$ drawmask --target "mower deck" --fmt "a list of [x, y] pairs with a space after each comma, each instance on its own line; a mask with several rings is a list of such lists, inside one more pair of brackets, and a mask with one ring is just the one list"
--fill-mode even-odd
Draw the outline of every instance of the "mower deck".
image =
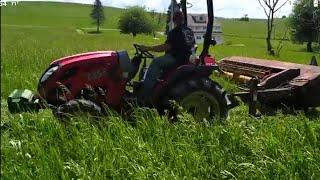
[[[267, 102], [274, 102], [278, 100], [282, 102], [289, 102], [295, 105], [311, 107], [318, 106], [320, 105], [320, 67], [315, 66], [298, 64], [271, 60], [258, 59], [245, 57], [229, 57], [222, 59], [219, 63], [219, 68], [227, 74], [232, 76], [236, 81], [246, 81], [243, 79], [249, 80], [252, 78], [256, 78], [259, 80], [258, 87], [261, 93], [260, 100], [258, 101]], [[262, 93], [267, 92], [269, 93]]]

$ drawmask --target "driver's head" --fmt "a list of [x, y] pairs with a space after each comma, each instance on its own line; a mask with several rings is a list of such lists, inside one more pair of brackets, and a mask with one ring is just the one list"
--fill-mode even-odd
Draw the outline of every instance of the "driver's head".
[[180, 11], [176, 11], [175, 13], [174, 11], [173, 18], [173, 23], [177, 26], [178, 25], [182, 25], [184, 20], [184, 16], [182, 12]]

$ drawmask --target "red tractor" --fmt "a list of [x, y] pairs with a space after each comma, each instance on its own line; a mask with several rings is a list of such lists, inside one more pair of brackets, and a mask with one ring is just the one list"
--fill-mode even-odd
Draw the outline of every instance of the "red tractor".
[[[174, 68], [163, 73], [156, 86], [153, 92], [153, 102], [150, 104], [140, 103], [135, 94], [140, 87], [145, 75], [146, 68], [146, 60], [154, 58], [152, 54], [146, 51], [142, 51], [139, 45], [134, 45], [136, 52], [134, 57], [130, 59], [127, 51], [101, 51], [85, 53], [62, 58], [51, 63], [48, 69], [44, 72], [39, 81], [38, 88], [38, 95], [34, 96], [30, 90], [16, 90], [9, 96], [8, 101], [9, 110], [13, 113], [28, 110], [37, 110], [44, 107], [50, 107], [54, 110], [54, 114], [59, 117], [63, 117], [67, 114], [73, 114], [79, 111], [84, 111], [96, 115], [103, 115], [105, 105], [119, 112], [124, 112], [127, 103], [137, 102], [139, 105], [156, 108], [160, 114], [164, 114], [167, 109], [171, 117], [175, 117], [176, 113], [176, 108], [172, 107], [172, 102], [176, 102], [182, 106], [184, 110], [192, 114], [198, 119], [204, 120], [219, 119], [226, 119], [228, 112], [228, 108], [232, 104], [227, 94], [220, 85], [210, 79], [212, 72], [219, 69], [214, 60], [208, 55], [209, 47], [215, 43], [211, 38], [213, 23], [213, 5], [212, 0], [207, 0], [208, 6], [208, 13], [209, 19], [204, 44], [204, 48], [197, 63], [184, 65]], [[186, 19], [186, 0], [182, 0], [180, 4]], [[133, 81], [133, 79], [140, 70], [138, 81]]]
[[[135, 44], [136, 54], [131, 60], [129, 57], [127, 51], [106, 51], [92, 52], [66, 57], [52, 62], [48, 69], [44, 72], [39, 81], [38, 88], [38, 96], [29, 97], [30, 101], [21, 102], [21, 92], [16, 90], [9, 98], [9, 110], [13, 113], [21, 108], [23, 109], [30, 108], [38, 109], [46, 103], [54, 109], [54, 114], [59, 117], [63, 117], [67, 114], [73, 114], [79, 111], [83, 111], [91, 113], [94, 115], [103, 115], [103, 104], [119, 112], [123, 111], [126, 103], [136, 102], [141, 105], [135, 95], [140, 86], [145, 74], [146, 69], [146, 60], [154, 56], [148, 52], [140, 50], [139, 45]], [[189, 64], [174, 68], [163, 73], [156, 86], [153, 93], [153, 104], [144, 104], [142, 106], [155, 107], [162, 115], [167, 108], [172, 115], [176, 115], [172, 106], [172, 100], [176, 101], [187, 111], [199, 118], [208, 120], [216, 118], [223, 119], [227, 117], [228, 108], [231, 104], [226, 92], [216, 83], [209, 78], [214, 70], [218, 70], [217, 66], [212, 64], [212, 60], [208, 57], [204, 60], [211, 65], [201, 65]], [[140, 69], [139, 81], [132, 81]], [[36, 101], [44, 103], [33, 103]], [[18, 98], [20, 101], [13, 101]]]

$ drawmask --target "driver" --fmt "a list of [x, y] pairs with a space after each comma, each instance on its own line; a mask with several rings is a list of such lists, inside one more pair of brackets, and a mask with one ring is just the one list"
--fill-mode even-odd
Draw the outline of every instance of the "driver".
[[155, 58], [150, 65], [146, 73], [145, 79], [142, 85], [140, 93], [141, 98], [146, 99], [144, 100], [150, 101], [151, 95], [152, 95], [152, 91], [158, 79], [163, 71], [185, 64], [189, 63], [189, 58], [191, 54], [191, 50], [195, 45], [195, 40], [194, 35], [191, 29], [183, 25], [184, 17], [182, 11], [176, 11], [173, 16], [173, 22], [175, 26], [168, 34], [167, 39], [164, 44], [152, 46], [141, 46], [141, 50], [144, 51], [165, 52], [165, 55]]

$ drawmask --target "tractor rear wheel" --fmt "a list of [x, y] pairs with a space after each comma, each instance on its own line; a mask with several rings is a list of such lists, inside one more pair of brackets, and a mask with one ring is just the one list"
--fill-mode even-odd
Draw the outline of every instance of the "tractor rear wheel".
[[53, 111], [54, 116], [60, 119], [68, 119], [68, 118], [82, 114], [91, 115], [89, 116], [97, 117], [102, 115], [102, 110], [100, 106], [89, 100], [81, 99], [76, 99], [68, 101], [64, 104], [60, 105], [58, 108]]
[[[169, 90], [168, 95], [168, 100], [173, 100], [179, 104], [183, 109], [183, 111], [190, 113], [194, 118], [196, 120], [202, 122], [206, 121], [210, 123], [211, 122], [219, 120], [225, 120], [228, 115], [228, 110], [227, 105], [228, 99], [226, 91], [224, 91], [220, 85], [214, 82], [208, 78], [203, 78], [201, 79], [194, 79], [187, 81], [181, 83]], [[174, 113], [171, 112], [169, 116], [175, 115], [178, 113], [176, 108], [175, 108], [168, 111], [174, 110]]]

